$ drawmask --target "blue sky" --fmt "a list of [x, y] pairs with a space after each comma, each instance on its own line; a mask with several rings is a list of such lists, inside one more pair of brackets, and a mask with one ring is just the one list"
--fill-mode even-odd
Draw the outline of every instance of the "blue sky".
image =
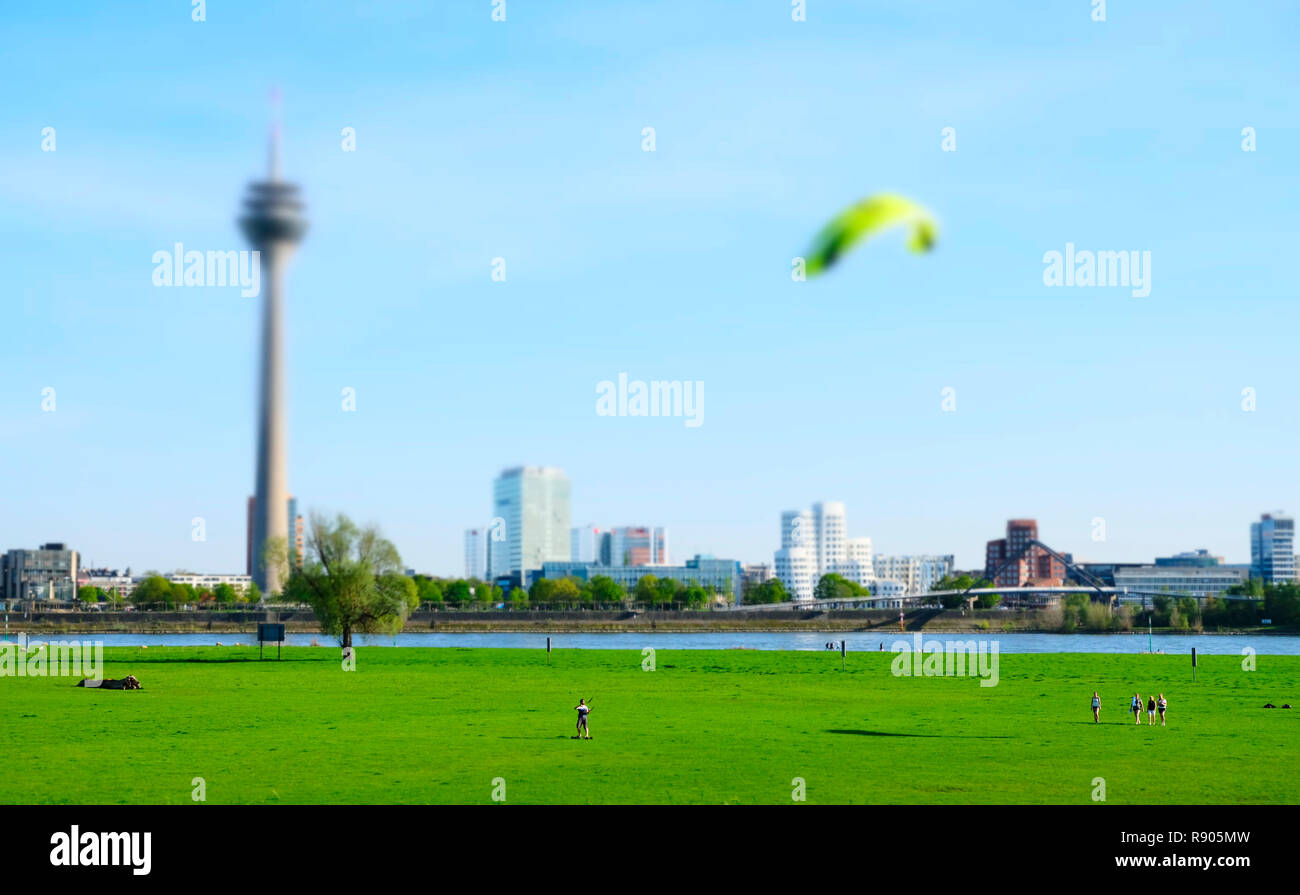
[[[312, 226], [289, 277], [291, 487], [303, 506], [379, 523], [411, 567], [460, 574], [463, 528], [489, 520], [491, 478], [518, 463], [562, 466], [573, 480], [573, 523], [668, 525], [672, 550], [770, 562], [782, 510], [843, 499], [852, 535], [871, 535], [878, 553], [947, 552], [973, 567], [1010, 516], [1036, 516], [1047, 543], [1086, 559], [1132, 561], [1199, 546], [1244, 562], [1250, 521], [1266, 510], [1300, 510], [1295, 458], [1300, 412], [1296, 378], [1297, 12], [1289, 3], [1108, 3], [1107, 22], [1091, 22], [1089, 2], [873, 4], [808, 0], [807, 22], [792, 22], [786, 1], [565, 4], [508, 0], [506, 22], [491, 22], [491, 2], [208, 3], [206, 23], [172, 1], [5, 8], [0, 76], [0, 246], [7, 275], [0, 325], [0, 549], [63, 539], [98, 565], [243, 571], [246, 498], [253, 486], [256, 302], [229, 288], [154, 288], [152, 254], [177, 242], [205, 251], [245, 248], [234, 222], [246, 183], [264, 171], [270, 87], [283, 91], [284, 174], [302, 185]], [[925, 203], [942, 221], [936, 252], [912, 256], [896, 231], [861, 247], [823, 278], [793, 283], [789, 267], [824, 222], [856, 198], [896, 190]], [[1153, 291], [1044, 287], [1042, 254], [1070, 243], [1081, 249], [1151, 251]], [[595, 415], [596, 384], [618, 377], [704, 381], [704, 423]], [[1257, 152], [1241, 151], [1244, 126], [1257, 128]], [[492, 258], [506, 258], [506, 283], [490, 280]], [[956, 128], [957, 152], [941, 151], [942, 128]], [[56, 128], [56, 152], [41, 152], [43, 127]], [[356, 152], [341, 151], [342, 128], [356, 128]], [[356, 389], [357, 411], [341, 411], [342, 388]], [[941, 391], [956, 389], [957, 411], [942, 412]], [[641, 151], [645, 126], [656, 128], [656, 152]], [[193, 517], [206, 520], [206, 541], [191, 540]], [[1241, 410], [1244, 387], [1256, 389], [1257, 410]], [[1106, 519], [1106, 542], [1092, 541], [1094, 517]], [[55, 388], [56, 411], [41, 411], [45, 387]]]

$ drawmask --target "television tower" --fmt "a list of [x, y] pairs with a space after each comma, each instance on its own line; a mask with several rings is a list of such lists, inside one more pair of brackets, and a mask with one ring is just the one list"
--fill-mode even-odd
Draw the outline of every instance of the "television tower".
[[282, 591], [281, 569], [264, 567], [263, 552], [269, 537], [289, 537], [288, 437], [284, 337], [284, 278], [289, 259], [308, 227], [296, 185], [280, 180], [278, 108], [270, 139], [268, 179], [250, 183], [239, 224], [248, 240], [259, 253], [262, 270], [262, 329], [258, 410], [258, 436], [256, 462], [256, 499], [253, 522], [253, 578], [265, 597]]

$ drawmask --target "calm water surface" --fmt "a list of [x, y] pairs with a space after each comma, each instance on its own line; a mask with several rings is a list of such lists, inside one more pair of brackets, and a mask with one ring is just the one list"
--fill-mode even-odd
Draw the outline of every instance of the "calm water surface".
[[[741, 648], [767, 650], [825, 650], [828, 643], [846, 640], [850, 651], [889, 651], [894, 642], [903, 638], [911, 647], [914, 634], [851, 632], [830, 633], [784, 632], [664, 633], [581, 633], [549, 635], [554, 649], [613, 649], [636, 650], [649, 646], [662, 650], [708, 650]], [[923, 642], [981, 640], [996, 642], [1002, 653], [1142, 653], [1148, 649], [1147, 633], [1099, 635], [1095, 634], [993, 633], [923, 633]], [[1248, 647], [1261, 654], [1300, 655], [1300, 635], [1233, 635], [1195, 634], [1191, 635], [1156, 635], [1150, 640], [1157, 652], [1189, 654], [1194, 646], [1200, 654], [1240, 654]], [[544, 649], [548, 635], [532, 633], [466, 633], [407, 633], [394, 636], [354, 636], [356, 646]], [[33, 640], [64, 639], [98, 640], [106, 646], [210, 646], [216, 643], [256, 645], [255, 634], [203, 633], [199, 634], [91, 634], [33, 635]], [[285, 645], [310, 646], [314, 640], [325, 647], [337, 647], [338, 640], [320, 634], [290, 634]]]

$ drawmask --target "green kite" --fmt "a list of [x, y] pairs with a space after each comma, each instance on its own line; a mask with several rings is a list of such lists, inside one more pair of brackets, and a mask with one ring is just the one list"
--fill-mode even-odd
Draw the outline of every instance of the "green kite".
[[860, 201], [839, 214], [818, 233], [806, 262], [806, 275], [813, 276], [830, 268], [852, 246], [893, 226], [909, 226], [912, 230], [907, 247], [914, 252], [930, 251], [936, 242], [938, 229], [936, 220], [928, 210], [906, 198], [895, 194], [879, 194]]

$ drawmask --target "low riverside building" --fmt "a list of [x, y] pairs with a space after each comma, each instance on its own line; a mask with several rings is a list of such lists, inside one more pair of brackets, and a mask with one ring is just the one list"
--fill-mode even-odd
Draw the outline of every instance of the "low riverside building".
[[595, 563], [575, 562], [544, 562], [539, 578], [554, 579], [573, 577], [585, 583], [598, 575], [610, 578], [631, 592], [642, 578], [650, 574], [660, 579], [669, 579], [688, 586], [697, 585], [707, 590], [729, 595], [734, 603], [740, 603], [742, 599], [743, 572], [739, 561], [698, 554], [681, 566], [608, 566]]
[[178, 573], [165, 576], [170, 583], [190, 585], [198, 591], [212, 592], [218, 584], [226, 584], [230, 586], [237, 592], [246, 592], [252, 581], [252, 576], [243, 574], [212, 574]]
[[1121, 603], [1150, 604], [1154, 595], [1161, 594], [1174, 599], [1191, 596], [1201, 600], [1222, 595], [1229, 587], [1244, 583], [1249, 577], [1249, 568], [1241, 566], [1216, 565], [1212, 566], [1187, 566], [1146, 565], [1117, 569], [1114, 574], [1115, 587], [1128, 588], [1128, 593], [1121, 591], [1119, 598]]

